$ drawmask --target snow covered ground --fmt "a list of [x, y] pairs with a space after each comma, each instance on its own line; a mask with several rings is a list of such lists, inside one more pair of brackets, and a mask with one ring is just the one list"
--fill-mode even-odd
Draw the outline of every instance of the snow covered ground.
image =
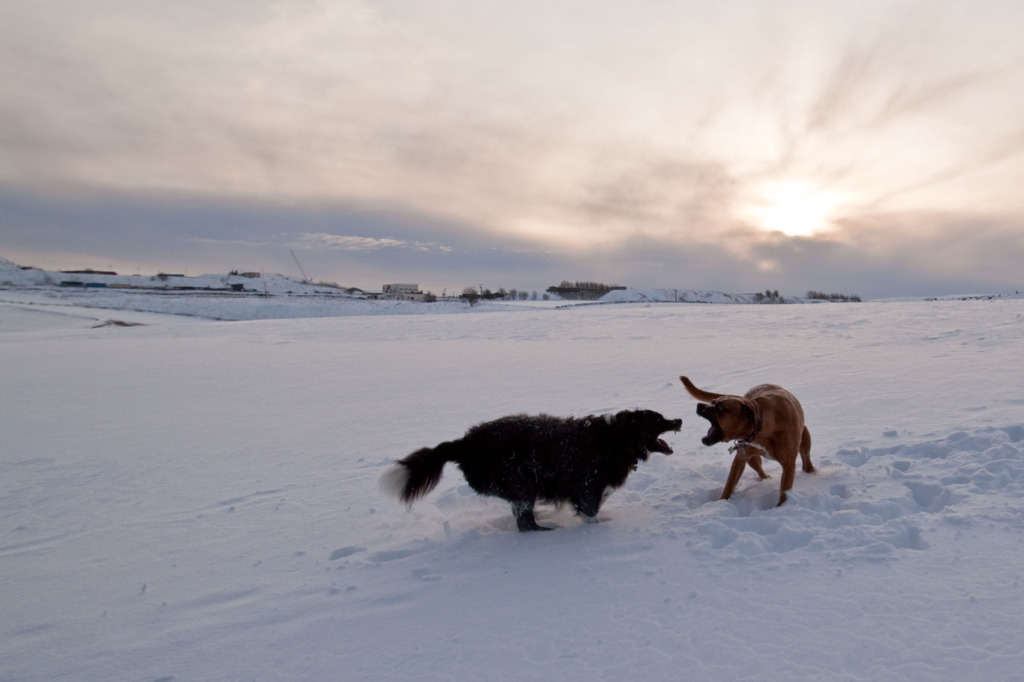
[[[74, 293], [0, 288], [0, 680], [682, 680], [1022, 680], [1024, 669], [1024, 300], [836, 304], [789, 306], [631, 304], [572, 307], [479, 306], [470, 314], [383, 315], [336, 307], [337, 316], [223, 322], [193, 317], [258, 318], [246, 297], [103, 294], [106, 310]], [[379, 493], [376, 479], [395, 458], [461, 434], [478, 422], [514, 412], [580, 415], [638, 407], [684, 419], [682, 432], [666, 435], [675, 455], [653, 455], [605, 505], [596, 525], [583, 525], [567, 511], [541, 506], [539, 520], [561, 527], [550, 533], [517, 533], [506, 503], [473, 494], [452, 466], [437, 489], [409, 510]], [[804, 402], [818, 474], [798, 474], [788, 504], [776, 509], [779, 467], [767, 462], [768, 482], [746, 474], [732, 500], [718, 501], [729, 463], [726, 445], [701, 446], [706, 426], [677, 379], [682, 372], [709, 390], [739, 392], [767, 380], [785, 385]], [[178, 301], [174, 316], [154, 312], [139, 301]]]

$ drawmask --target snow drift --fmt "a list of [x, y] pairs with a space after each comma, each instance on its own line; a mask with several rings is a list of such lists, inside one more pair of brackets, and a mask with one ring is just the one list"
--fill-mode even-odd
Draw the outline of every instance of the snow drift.
[[[376, 315], [222, 322], [133, 310], [85, 308], [75, 299], [10, 288], [0, 293], [0, 579], [4, 585], [0, 680], [556, 679], [861, 680], [1018, 679], [1023, 664], [1024, 485], [1024, 304], [1018, 300], [799, 306], [639, 305], [487, 309], [469, 314]], [[539, 507], [540, 518], [561, 526], [551, 533], [518, 534], [505, 503], [474, 494], [452, 468], [435, 492], [410, 510], [379, 494], [375, 482], [392, 461], [420, 447], [458, 436], [474, 423], [519, 411], [581, 416], [637, 406], [684, 418], [683, 430], [666, 438], [677, 454], [648, 461], [602, 506], [598, 524], [583, 525], [567, 510]], [[813, 436], [817, 474], [798, 474], [787, 504], [776, 510], [778, 466], [767, 462], [768, 482], [746, 475], [730, 501], [718, 501], [730, 459], [725, 446], [702, 447], [703, 423], [676, 377], [683, 372], [710, 390], [740, 392], [764, 380], [782, 384], [802, 401]], [[201, 298], [220, 318], [240, 317], [237, 298]], [[110, 319], [143, 324], [95, 326]]]

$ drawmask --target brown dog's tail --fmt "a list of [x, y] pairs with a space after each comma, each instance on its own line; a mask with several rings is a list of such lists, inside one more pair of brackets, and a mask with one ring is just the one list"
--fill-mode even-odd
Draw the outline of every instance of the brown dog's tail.
[[804, 426], [799, 447], [799, 452], [801, 456], [803, 472], [811, 473], [816, 471], [810, 459], [811, 441], [811, 436], [808, 428]]
[[680, 376], [680, 379], [686, 389], [695, 399], [707, 402], [723, 397], [723, 394], [712, 393], [698, 388], [685, 376]]

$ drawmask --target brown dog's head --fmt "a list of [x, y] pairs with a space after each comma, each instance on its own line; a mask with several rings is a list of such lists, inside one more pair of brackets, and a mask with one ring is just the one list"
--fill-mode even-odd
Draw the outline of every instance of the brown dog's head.
[[707, 447], [720, 442], [741, 439], [751, 439], [756, 433], [756, 416], [753, 409], [746, 400], [735, 396], [724, 396], [707, 403], [698, 403], [696, 410], [697, 414], [710, 422], [710, 428], [702, 441]]

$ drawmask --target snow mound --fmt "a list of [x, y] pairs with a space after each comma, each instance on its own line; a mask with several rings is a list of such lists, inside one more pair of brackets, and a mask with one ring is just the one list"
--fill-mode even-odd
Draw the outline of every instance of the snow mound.
[[0, 256], [0, 287], [17, 288], [32, 288], [54, 284], [53, 280], [49, 273], [35, 268], [22, 268]]

